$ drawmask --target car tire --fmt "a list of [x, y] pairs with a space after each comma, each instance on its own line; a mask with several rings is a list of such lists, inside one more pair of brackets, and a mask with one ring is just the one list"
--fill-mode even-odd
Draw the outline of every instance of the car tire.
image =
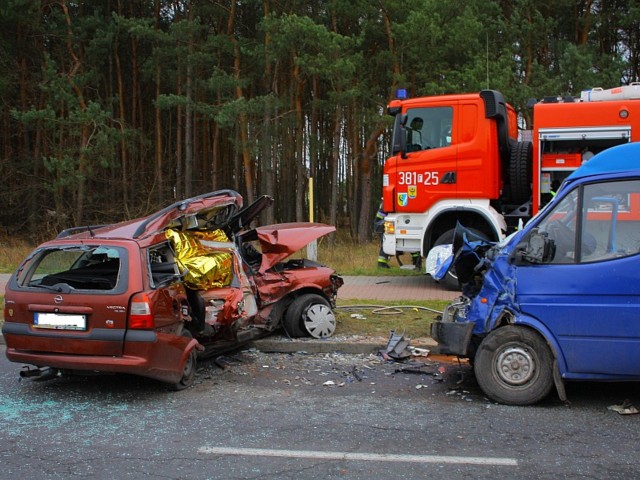
[[474, 370], [477, 381], [482, 390], [490, 399], [502, 404], [515, 405], [530, 405], [539, 402], [549, 394], [553, 386], [553, 356], [550, 348], [542, 336], [529, 328], [517, 326], [506, 326], [497, 329], [488, 334], [480, 345], [474, 359]]
[[[191, 350], [185, 363], [181, 379], [177, 382], [170, 385], [170, 390], [175, 391], [183, 390], [189, 388], [194, 382], [197, 365], [197, 355], [195, 347], [191, 349]], [[191, 333], [187, 330], [183, 330], [182, 336], [190, 340], [193, 338]]]
[[284, 324], [285, 329], [292, 338], [297, 338], [309, 335], [315, 338], [325, 338], [332, 335], [335, 330], [336, 321], [332, 310], [328, 301], [323, 297], [317, 294], [304, 294], [294, 300], [287, 311]]

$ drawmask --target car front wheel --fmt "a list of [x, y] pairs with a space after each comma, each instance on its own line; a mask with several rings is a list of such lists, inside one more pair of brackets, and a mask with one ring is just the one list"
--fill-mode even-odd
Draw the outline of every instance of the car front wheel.
[[294, 300], [289, 308], [285, 317], [285, 328], [291, 337], [301, 337], [306, 333], [315, 338], [325, 338], [330, 336], [334, 333], [336, 326], [335, 316], [328, 301], [323, 297], [317, 294], [304, 294]]
[[492, 331], [481, 343], [476, 354], [474, 364], [474, 372], [479, 385], [486, 395], [491, 399], [500, 403], [512, 405], [530, 405], [538, 402], [547, 396], [553, 387], [553, 355], [545, 340], [536, 332], [528, 328], [516, 326], [506, 326]]

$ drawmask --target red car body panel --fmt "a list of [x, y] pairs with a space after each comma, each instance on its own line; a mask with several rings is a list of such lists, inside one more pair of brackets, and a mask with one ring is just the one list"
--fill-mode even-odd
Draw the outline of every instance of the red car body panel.
[[335, 227], [318, 223], [285, 223], [274, 225], [264, 226], [255, 228], [257, 235], [262, 247], [262, 260], [260, 272], [264, 272], [278, 263], [304, 247], [313, 241], [325, 235], [335, 231]]

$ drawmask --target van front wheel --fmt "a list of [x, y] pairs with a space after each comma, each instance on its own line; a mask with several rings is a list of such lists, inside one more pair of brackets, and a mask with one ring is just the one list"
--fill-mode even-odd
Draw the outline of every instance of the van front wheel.
[[480, 344], [474, 361], [474, 372], [479, 385], [486, 395], [491, 399], [500, 403], [512, 405], [530, 405], [538, 402], [547, 396], [553, 387], [553, 355], [545, 340], [536, 332], [528, 328], [516, 326], [506, 326], [492, 331]]

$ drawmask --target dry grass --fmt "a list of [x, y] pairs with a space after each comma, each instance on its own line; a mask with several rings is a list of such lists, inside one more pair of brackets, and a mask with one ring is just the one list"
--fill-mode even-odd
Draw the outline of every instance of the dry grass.
[[[375, 241], [364, 243], [358, 243], [350, 240], [346, 241], [338, 241], [332, 246], [323, 239], [318, 246], [318, 261], [334, 269], [342, 275], [353, 275], [357, 276], [376, 275], [415, 275], [421, 273], [408, 270], [400, 269], [396, 259], [395, 258], [390, 260], [391, 269], [381, 269], [377, 268], [377, 259], [379, 251], [379, 242]], [[400, 260], [405, 264], [411, 264], [411, 259], [409, 255], [404, 255]], [[303, 256], [307, 252], [302, 252]]]
[[0, 273], [10, 273], [14, 271], [17, 266], [35, 246], [24, 240], [23, 240], [10, 237], [0, 238]]
[[[342, 275], [411, 275], [416, 273], [411, 271], [399, 269], [396, 259], [391, 260], [392, 269], [388, 270], [377, 269], [377, 258], [380, 244], [376, 241], [361, 244], [350, 240], [337, 240], [334, 245], [330, 245], [327, 239], [320, 239], [318, 243], [318, 261], [334, 269]], [[0, 273], [9, 273], [13, 272], [21, 260], [36, 246], [36, 243], [10, 237], [0, 238]], [[294, 255], [296, 257], [306, 257], [306, 249]], [[410, 256], [406, 255], [401, 259], [405, 263], [410, 263]]]

